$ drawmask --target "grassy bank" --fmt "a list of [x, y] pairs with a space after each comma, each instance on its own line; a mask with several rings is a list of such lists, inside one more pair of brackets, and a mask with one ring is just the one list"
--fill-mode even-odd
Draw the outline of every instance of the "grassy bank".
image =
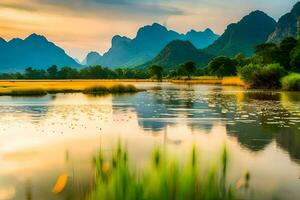
[[94, 186], [87, 198], [89, 200], [104, 199], [117, 200], [121, 199], [126, 200], [131, 200], [135, 199], [144, 200], [165, 200], [169, 199], [178, 200], [183, 200], [187, 199], [192, 200], [196, 199], [207, 200], [223, 200], [240, 199], [238, 190], [248, 188], [250, 176], [248, 172], [236, 185], [227, 183], [228, 154], [225, 147], [220, 158], [219, 166], [213, 166], [206, 171], [200, 170], [202, 165], [198, 159], [197, 149], [193, 147], [188, 160], [184, 165], [175, 160], [169, 160], [166, 155], [159, 148], [153, 151], [152, 157], [149, 165], [141, 170], [137, 171], [130, 167], [129, 158], [126, 150], [119, 144], [112, 156], [108, 158], [103, 157], [101, 152], [95, 159], [95, 175]]
[[45, 88], [47, 87], [32, 88], [28, 87], [28, 85], [24, 87], [18, 87], [0, 89], [0, 96], [43, 96], [48, 94], [67, 93], [74, 93], [95, 94], [93, 95], [102, 94], [115, 94], [130, 93], [134, 93], [138, 92], [143, 91], [142, 89], [138, 89], [133, 85], [115, 84], [109, 85], [101, 84], [103, 85], [98, 85], [92, 86], [85, 88], [79, 88], [73, 87], [75, 88], [69, 88], [65, 85], [60, 88], [59, 87], [55, 87]]
[[[40, 96], [48, 94], [61, 93], [71, 93], [82, 92], [87, 94], [106, 93], [115, 93], [136, 92], [141, 91], [130, 84], [134, 83], [143, 82], [147, 83], [156, 81], [147, 79], [143, 80], [123, 80], [12, 80], [8, 81], [0, 80], [0, 95], [21, 96]], [[200, 77], [193, 77], [192, 80], [180, 79], [182, 80], [163, 80], [163, 82], [182, 83], [207, 84], [229, 85], [238, 86], [245, 86], [242, 80], [237, 77], [226, 77], [220, 80], [218, 77], [208, 76], [204, 76]], [[124, 87], [121, 85], [126, 85], [129, 87]]]
[[199, 77], [194, 77], [190, 80], [184, 79], [175, 80], [171, 80], [171, 82], [176, 83], [181, 83], [198, 84], [214, 84], [228, 86], [245, 86], [245, 83], [238, 77], [228, 77], [220, 78], [213, 76], [203, 76]]

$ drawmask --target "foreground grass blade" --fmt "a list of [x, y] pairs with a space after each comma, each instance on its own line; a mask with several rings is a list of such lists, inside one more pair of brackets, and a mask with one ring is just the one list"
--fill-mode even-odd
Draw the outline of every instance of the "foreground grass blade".
[[[181, 163], [178, 159], [168, 159], [167, 153], [158, 148], [153, 150], [152, 157], [148, 162], [150, 164], [140, 170], [135, 170], [133, 166], [129, 164], [128, 154], [125, 148], [119, 143], [116, 149], [110, 158], [105, 158], [101, 153], [95, 157], [95, 177], [93, 187], [87, 197], [88, 200], [178, 200], [227, 200], [244, 199], [238, 195], [239, 188], [232, 187], [233, 183], [228, 185], [227, 178], [228, 162], [229, 158], [226, 146], [220, 155], [217, 165], [211, 167], [206, 171], [200, 170], [201, 164], [198, 154], [197, 148], [193, 145], [191, 153], [185, 163]], [[246, 189], [249, 185], [250, 174], [248, 172], [244, 178], [247, 185]]]

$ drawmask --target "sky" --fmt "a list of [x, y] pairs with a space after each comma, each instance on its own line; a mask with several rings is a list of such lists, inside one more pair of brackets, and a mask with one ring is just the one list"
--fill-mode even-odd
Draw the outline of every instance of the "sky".
[[24, 38], [33, 33], [43, 35], [60, 47], [64, 48], [69, 55], [80, 60], [84, 58], [89, 51], [96, 51], [102, 54], [110, 48], [111, 44], [111, 38], [115, 35], [127, 36], [133, 38], [140, 27], [157, 22], [162, 24], [173, 30], [184, 33], [191, 29], [200, 30], [210, 28], [218, 34], [222, 34], [226, 28], [228, 24], [239, 21], [244, 16], [254, 10], [262, 10], [275, 19], [290, 11], [292, 7], [298, 0], [188, 0], [149, 0], [145, 1], [141, 0], [0, 0], [0, 36], [8, 41], [13, 38]]

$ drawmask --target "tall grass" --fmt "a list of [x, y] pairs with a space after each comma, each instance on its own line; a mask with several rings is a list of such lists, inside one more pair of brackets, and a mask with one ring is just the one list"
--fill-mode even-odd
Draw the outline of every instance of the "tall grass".
[[282, 78], [281, 82], [282, 86], [282, 89], [290, 91], [300, 91], [300, 74], [296, 73], [292, 73]]
[[[234, 186], [227, 183], [228, 154], [225, 147], [220, 159], [221, 164], [217, 167], [213, 167], [202, 173], [200, 169], [201, 164], [198, 158], [197, 147], [193, 147], [188, 160], [184, 165], [180, 164], [176, 161], [169, 161], [164, 153], [159, 149], [154, 149], [151, 160], [151, 165], [138, 172], [132, 169], [129, 164], [128, 155], [127, 151], [119, 144], [111, 159], [104, 158], [101, 152], [95, 159], [95, 181], [93, 189], [86, 199], [91, 200], [101, 199], [106, 200], [180, 200], [226, 200], [237, 199], [237, 192]], [[248, 174], [245, 178], [246, 182], [250, 182]]]
[[222, 85], [227, 86], [245, 86], [244, 80], [243, 82], [239, 77], [224, 77], [222, 81]]

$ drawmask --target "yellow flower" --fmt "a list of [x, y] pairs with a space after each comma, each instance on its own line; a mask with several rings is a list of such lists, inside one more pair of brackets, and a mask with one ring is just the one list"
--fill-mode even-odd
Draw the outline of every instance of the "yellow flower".
[[109, 162], [105, 162], [102, 167], [102, 169], [103, 173], [107, 174], [110, 170], [110, 163]]
[[62, 192], [66, 185], [68, 178], [69, 177], [65, 174], [64, 174], [60, 176], [57, 181], [53, 189], [53, 193], [56, 194], [60, 194], [58, 193]]

